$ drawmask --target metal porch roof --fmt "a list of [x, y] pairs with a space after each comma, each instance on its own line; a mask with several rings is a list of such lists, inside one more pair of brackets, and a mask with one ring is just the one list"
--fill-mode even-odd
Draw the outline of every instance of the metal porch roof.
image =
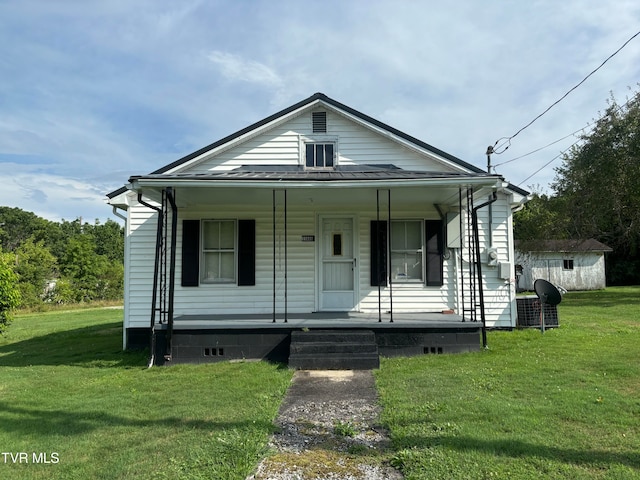
[[391, 165], [378, 166], [368, 165], [350, 165], [338, 166], [334, 169], [306, 169], [301, 166], [290, 165], [292, 166], [244, 166], [228, 171], [211, 172], [195, 174], [191, 173], [177, 174], [151, 174], [131, 177], [130, 182], [149, 180], [161, 180], [169, 182], [176, 180], [185, 181], [193, 180], [204, 181], [291, 181], [306, 181], [319, 182], [407, 180], [448, 179], [478, 179], [482, 178], [497, 180], [499, 176], [482, 173], [437, 172], [404, 170]]

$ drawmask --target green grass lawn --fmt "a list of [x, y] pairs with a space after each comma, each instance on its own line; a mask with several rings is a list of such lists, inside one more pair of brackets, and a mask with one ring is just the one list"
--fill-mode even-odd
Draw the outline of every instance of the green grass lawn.
[[566, 294], [559, 308], [560, 328], [546, 331], [543, 336], [538, 329], [509, 332], [488, 332], [489, 350], [470, 354], [431, 356], [385, 360], [376, 376], [384, 408], [384, 421], [391, 431], [394, 451], [392, 463], [402, 470], [407, 479], [539, 479], [629, 479], [640, 478], [640, 288], [611, 288], [604, 291]]
[[[384, 411], [383, 420], [391, 432], [393, 448], [388, 457], [410, 479], [536, 479], [541, 478], [640, 479], [640, 288], [610, 288], [603, 292], [568, 293], [559, 307], [560, 328], [541, 333], [537, 330], [488, 333], [489, 350], [473, 353], [383, 360], [377, 379]], [[144, 354], [121, 351], [121, 310], [95, 309], [18, 316], [0, 342], [0, 479], [105, 479], [128, 478], [171, 479], [245, 479], [265, 452], [268, 435], [273, 431], [272, 422], [291, 378], [290, 370], [266, 363], [227, 363], [147, 368]], [[29, 463], [13, 463], [10, 454], [27, 453]], [[33, 464], [33, 453], [42, 461], [54, 462]]]
[[121, 310], [96, 309], [18, 316], [4, 338], [0, 336], [0, 454], [0, 475], [2, 479], [122, 479], [126, 478], [175, 479], [245, 479], [265, 452], [266, 441], [273, 430], [272, 423], [291, 377], [288, 369], [266, 363], [227, 363], [146, 369], [145, 354], [122, 352]]

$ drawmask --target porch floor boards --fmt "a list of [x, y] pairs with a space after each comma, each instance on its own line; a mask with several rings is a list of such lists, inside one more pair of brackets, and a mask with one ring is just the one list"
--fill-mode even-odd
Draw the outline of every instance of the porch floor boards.
[[462, 321], [461, 315], [436, 313], [393, 313], [393, 323], [389, 313], [382, 314], [381, 323], [377, 313], [347, 312], [315, 312], [313, 313], [288, 313], [286, 324], [284, 320], [284, 313], [276, 313], [276, 322], [273, 324], [273, 314], [215, 314], [183, 315], [175, 317], [173, 326], [174, 330], [189, 329], [206, 329], [210, 330], [223, 329], [294, 329], [298, 328], [321, 329], [357, 329], [364, 328], [387, 329], [413, 329], [418, 328], [441, 329], [476, 329], [480, 326], [479, 322]]

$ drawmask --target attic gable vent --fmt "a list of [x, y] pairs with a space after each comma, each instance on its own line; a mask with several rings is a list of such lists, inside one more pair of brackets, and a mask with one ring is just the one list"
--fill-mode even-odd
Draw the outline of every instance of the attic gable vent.
[[313, 133], [327, 133], [326, 116], [326, 112], [322, 111], [323, 112], [312, 112], [312, 119]]

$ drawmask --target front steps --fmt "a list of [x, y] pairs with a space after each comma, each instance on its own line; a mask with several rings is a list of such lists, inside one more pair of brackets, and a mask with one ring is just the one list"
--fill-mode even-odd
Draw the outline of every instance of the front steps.
[[378, 369], [380, 364], [378, 350], [374, 332], [370, 330], [315, 330], [311, 331], [291, 331], [291, 338], [289, 364], [289, 368], [309, 370], [359, 370]]

